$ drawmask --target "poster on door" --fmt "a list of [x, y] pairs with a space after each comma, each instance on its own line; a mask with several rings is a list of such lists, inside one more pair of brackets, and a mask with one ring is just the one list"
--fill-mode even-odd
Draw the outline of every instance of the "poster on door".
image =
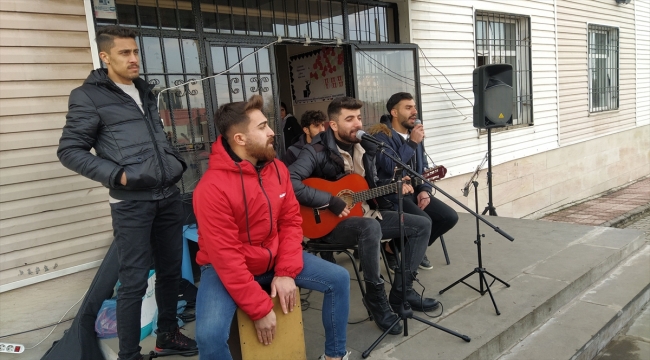
[[116, 11], [115, 2], [114, 0], [94, 0], [93, 5], [94, 3], [95, 16], [96, 18], [107, 19], [113, 19], [113, 20], [117, 19], [117, 15]]
[[336, 97], [346, 95], [345, 84], [344, 57], [343, 48], [327, 47], [321, 49], [290, 57], [290, 69], [293, 98], [295, 104], [304, 104], [316, 102], [330, 101]]

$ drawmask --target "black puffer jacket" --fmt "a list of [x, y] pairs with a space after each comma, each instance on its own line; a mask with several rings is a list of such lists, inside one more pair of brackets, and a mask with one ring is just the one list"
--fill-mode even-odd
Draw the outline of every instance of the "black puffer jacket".
[[[334, 181], [346, 175], [344, 161], [338, 149], [332, 129], [328, 129], [315, 137], [310, 144], [306, 144], [295, 161], [289, 168], [292, 184], [298, 200], [301, 205], [317, 208], [321, 208], [329, 204], [332, 196], [328, 193], [305, 185], [301, 182], [306, 178], [313, 177]], [[374, 144], [364, 140], [360, 144], [366, 151], [363, 157], [363, 161], [365, 172], [365, 178], [371, 188], [376, 187], [377, 175], [375, 160], [377, 148]], [[368, 202], [372, 208], [392, 208], [392, 205], [384, 200], [379, 205], [375, 202]]]
[[[151, 86], [139, 78], [133, 81], [140, 94], [143, 104], [144, 114], [133, 99], [108, 78], [106, 69], [93, 70], [82, 86], [72, 90], [69, 99], [69, 109], [57, 153], [59, 159], [64, 166], [86, 177], [99, 182], [109, 189], [111, 197], [122, 200], [156, 200], [168, 197], [178, 191], [175, 183], [179, 181], [187, 166], [183, 159], [167, 140], [157, 109], [156, 99], [151, 90]], [[123, 169], [126, 175], [128, 185], [122, 186], [118, 181]], [[91, 148], [95, 149], [97, 156], [90, 153]]]

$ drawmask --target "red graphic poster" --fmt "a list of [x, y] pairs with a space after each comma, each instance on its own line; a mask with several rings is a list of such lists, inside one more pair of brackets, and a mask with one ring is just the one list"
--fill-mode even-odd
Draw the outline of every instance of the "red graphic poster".
[[323, 47], [322, 49], [290, 57], [291, 80], [294, 102], [297, 104], [303, 104], [322, 101], [328, 101], [336, 97], [345, 95], [344, 56], [342, 48], [328, 47]]

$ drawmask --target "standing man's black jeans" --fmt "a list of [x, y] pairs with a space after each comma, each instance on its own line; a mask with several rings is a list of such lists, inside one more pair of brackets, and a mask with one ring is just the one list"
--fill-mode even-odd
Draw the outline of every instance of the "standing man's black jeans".
[[432, 225], [430, 237], [428, 241], [429, 247], [435, 240], [455, 226], [459, 219], [458, 214], [449, 206], [440, 200], [432, 196], [430, 198], [430, 203], [426, 206], [424, 210], [420, 209], [417, 205], [416, 195], [404, 197], [403, 205], [405, 213], [423, 216], [427, 217], [431, 222]]
[[140, 337], [142, 298], [145, 294], [149, 271], [153, 262], [156, 274], [155, 293], [158, 310], [158, 327], [160, 332], [169, 332], [175, 330], [177, 326], [176, 314], [182, 259], [182, 205], [179, 192], [163, 200], [148, 201], [126, 200], [111, 204], [112, 222], [120, 267], [118, 275], [121, 285], [118, 289], [118, 296], [116, 312], [119, 343], [119, 359], [128, 360], [139, 358], [141, 349], [139, 345]]

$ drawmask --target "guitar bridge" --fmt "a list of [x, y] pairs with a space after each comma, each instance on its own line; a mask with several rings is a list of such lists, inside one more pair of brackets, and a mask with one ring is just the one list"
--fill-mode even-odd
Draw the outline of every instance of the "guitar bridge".
[[319, 209], [314, 208], [313, 211], [316, 224], [320, 224], [321, 222], [320, 212]]

